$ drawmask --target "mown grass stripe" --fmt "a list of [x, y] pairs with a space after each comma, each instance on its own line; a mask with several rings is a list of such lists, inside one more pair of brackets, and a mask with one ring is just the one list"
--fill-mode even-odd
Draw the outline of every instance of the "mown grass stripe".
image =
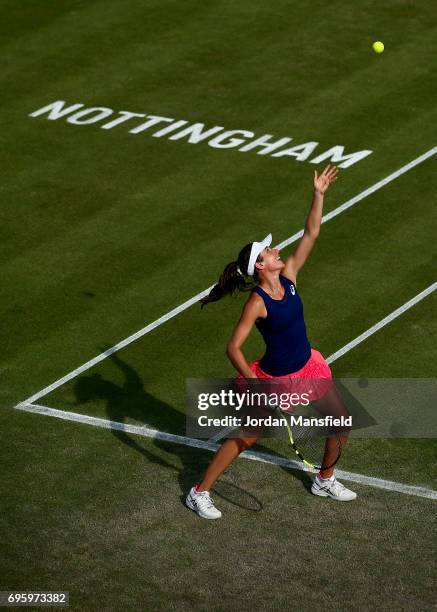
[[[25, 400], [24, 403], [31, 403], [38, 400], [108, 357], [153, 330], [182, 312], [197, 302], [210, 292], [212, 285], [170, 311], [164, 315], [90, 360]], [[366, 197], [432, 156], [437, 152], [437, 147], [434, 147], [414, 160], [403, 166], [388, 176], [341, 205], [323, 217], [322, 222], [328, 221], [361, 201]], [[276, 248], [282, 248], [299, 239], [303, 234], [303, 229], [281, 243]]]
[[[16, 409], [24, 411], [90, 425], [99, 428], [118, 430], [145, 437], [169, 442], [210, 451], [216, 451], [220, 445], [213, 442], [200, 440], [168, 433], [142, 426], [138, 426], [67, 411], [60, 410], [36, 404], [22, 403], [17, 405]], [[430, 489], [405, 484], [341, 470], [336, 470], [336, 475], [344, 480], [380, 489], [430, 499], [437, 500], [437, 491]], [[268, 463], [291, 469], [315, 473], [315, 471], [300, 463], [289, 459], [255, 451], [245, 451], [240, 456], [247, 459]]]

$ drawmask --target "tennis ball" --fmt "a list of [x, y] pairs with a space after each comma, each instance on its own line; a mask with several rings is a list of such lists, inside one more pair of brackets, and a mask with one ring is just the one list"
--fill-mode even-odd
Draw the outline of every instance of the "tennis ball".
[[374, 51], [378, 54], [381, 54], [384, 50], [384, 44], [380, 41], [375, 41], [372, 46]]

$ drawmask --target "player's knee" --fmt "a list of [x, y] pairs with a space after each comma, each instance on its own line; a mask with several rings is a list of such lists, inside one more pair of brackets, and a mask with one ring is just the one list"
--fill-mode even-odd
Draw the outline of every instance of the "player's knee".
[[248, 449], [256, 443], [258, 439], [257, 437], [240, 437], [237, 442], [239, 447], [239, 452], [243, 452], [243, 451]]

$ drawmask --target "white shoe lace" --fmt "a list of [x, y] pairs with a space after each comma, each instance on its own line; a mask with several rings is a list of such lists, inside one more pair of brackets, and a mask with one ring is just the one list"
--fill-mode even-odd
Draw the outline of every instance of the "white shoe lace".
[[198, 492], [196, 496], [196, 503], [204, 509], [208, 509], [212, 507], [215, 507], [212, 499], [208, 491], [201, 491], [203, 492]]
[[332, 483], [330, 488], [335, 495], [336, 495], [340, 494], [344, 489], [345, 491], [345, 486], [343, 485], [335, 479]]

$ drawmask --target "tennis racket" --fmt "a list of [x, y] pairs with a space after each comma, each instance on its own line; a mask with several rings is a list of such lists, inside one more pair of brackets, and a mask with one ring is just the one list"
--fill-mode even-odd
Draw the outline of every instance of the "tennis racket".
[[[305, 424], [305, 419], [302, 425], [296, 423], [290, 424], [288, 415], [282, 411], [276, 406], [275, 410], [286, 423], [287, 430], [290, 443], [296, 455], [304, 464], [313, 469], [318, 470], [326, 470], [333, 467], [340, 459], [342, 448], [340, 433], [333, 428], [326, 426], [311, 425]], [[319, 412], [316, 417], [320, 418]]]

